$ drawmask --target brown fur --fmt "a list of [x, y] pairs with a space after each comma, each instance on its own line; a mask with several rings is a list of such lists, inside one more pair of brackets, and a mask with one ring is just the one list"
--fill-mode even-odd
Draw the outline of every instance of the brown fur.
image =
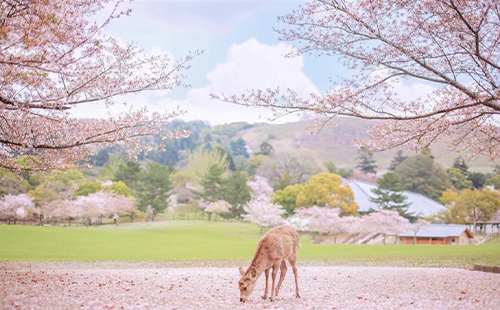
[[[293, 227], [288, 225], [283, 225], [272, 228], [260, 239], [256, 252], [249, 268], [245, 272], [241, 266], [240, 271], [242, 276], [239, 282], [240, 296], [240, 301], [244, 302], [252, 292], [257, 280], [264, 271], [266, 278], [266, 283], [265, 292], [262, 298], [266, 299], [268, 291], [268, 281], [269, 271], [272, 267], [272, 273], [271, 302], [276, 298], [287, 270], [285, 261], [288, 260], [294, 273], [296, 289], [296, 297], [300, 298], [298, 286], [296, 262], [297, 260], [297, 251], [300, 245], [299, 239], [299, 235]], [[275, 291], [275, 281], [278, 270], [278, 267], [281, 271], [280, 278]]]

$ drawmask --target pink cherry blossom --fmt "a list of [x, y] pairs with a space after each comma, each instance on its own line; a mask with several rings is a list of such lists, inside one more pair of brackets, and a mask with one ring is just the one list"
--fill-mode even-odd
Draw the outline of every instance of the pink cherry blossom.
[[[291, 89], [254, 89], [242, 94], [213, 94], [212, 98], [246, 106], [266, 107], [272, 109], [277, 117], [291, 113], [318, 114], [318, 129], [337, 116], [348, 116], [372, 120], [383, 120], [368, 131], [373, 139], [357, 143], [376, 151], [403, 145], [414, 151], [422, 150], [443, 136], [451, 136], [450, 143], [454, 148], [467, 149], [469, 156], [482, 154], [492, 159], [500, 158], [500, 40], [500, 19], [498, 1], [486, 0], [467, 1], [455, 0], [406, 0], [396, 1], [374, 0], [332, 1], [315, 0], [308, 3], [278, 19], [287, 26], [278, 31], [283, 41], [292, 43], [296, 49], [288, 56], [309, 53], [325, 57], [333, 57], [332, 62], [340, 61], [350, 72], [343, 77], [338, 78], [326, 93], [301, 97]], [[418, 88], [428, 90], [409, 97], [405, 90], [411, 83]]]
[[[112, 107], [117, 96], [147, 91], [169, 90], [181, 85], [185, 71], [191, 59], [201, 53], [197, 52], [174, 61], [167, 55], [148, 55], [132, 44], [124, 44], [115, 38], [106, 34], [103, 30], [115, 19], [125, 17], [131, 10], [120, 10], [123, 1], [116, 0], [79, 1], [75, 0], [49, 0], [45, 1], [0, 1], [0, 121], [1, 138], [0, 153], [0, 167], [18, 170], [26, 169], [43, 170], [54, 168], [66, 168], [68, 164], [80, 162], [87, 159], [95, 150], [96, 145], [110, 145], [122, 141], [130, 158], [134, 159], [139, 152], [152, 149], [141, 142], [140, 138], [147, 135], [160, 134], [165, 138], [174, 139], [187, 136], [187, 131], [164, 132], [161, 127], [172, 118], [178, 115], [180, 111], [171, 111], [162, 115], [158, 113], [150, 114], [144, 109], [118, 115], [101, 120], [81, 120], [71, 116], [71, 109], [82, 104], [99, 103]], [[96, 22], [96, 14], [111, 5], [112, 10], [103, 21]], [[19, 165], [13, 157], [19, 154], [27, 155], [29, 166]]]

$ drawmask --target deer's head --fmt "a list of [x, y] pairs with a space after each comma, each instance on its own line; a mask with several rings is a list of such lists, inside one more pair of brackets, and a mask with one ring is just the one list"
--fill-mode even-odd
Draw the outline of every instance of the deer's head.
[[240, 292], [240, 302], [245, 302], [247, 298], [251, 295], [255, 286], [257, 278], [257, 273], [255, 268], [251, 267], [245, 272], [243, 268], [241, 266], [239, 269], [241, 276], [241, 278], [238, 283]]

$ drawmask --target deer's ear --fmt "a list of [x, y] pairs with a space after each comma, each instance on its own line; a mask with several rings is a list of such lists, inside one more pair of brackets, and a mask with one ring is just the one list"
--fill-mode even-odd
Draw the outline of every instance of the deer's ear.
[[256, 276], [256, 269], [253, 267], [249, 269], [250, 274], [252, 278], [255, 278]]
[[240, 266], [239, 269], [239, 271], [242, 277], [245, 273], [245, 272], [243, 268], [243, 267]]

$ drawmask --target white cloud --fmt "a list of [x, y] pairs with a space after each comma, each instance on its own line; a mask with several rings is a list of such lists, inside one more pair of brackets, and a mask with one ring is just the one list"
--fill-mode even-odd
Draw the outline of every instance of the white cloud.
[[[236, 44], [230, 47], [225, 62], [217, 65], [207, 76], [209, 82], [207, 86], [189, 91], [185, 100], [177, 101], [169, 100], [170, 105], [177, 104], [187, 111], [185, 119], [196, 119], [207, 120], [213, 124], [220, 124], [238, 121], [261, 122], [272, 116], [269, 110], [245, 107], [209, 99], [210, 93], [240, 94], [251, 88], [258, 89], [264, 89], [269, 87], [292, 88], [300, 95], [307, 96], [311, 93], [320, 93], [303, 71], [304, 61], [302, 57], [287, 58], [282, 56], [290, 51], [291, 46], [282, 43], [277, 45], [264, 45], [253, 38], [241, 44]], [[280, 119], [281, 122], [295, 120], [297, 116]]]
[[[257, 122], [265, 121], [273, 114], [268, 110], [245, 107], [209, 99], [211, 93], [240, 94], [251, 88], [262, 89], [269, 87], [292, 88], [300, 95], [307, 96], [311, 93], [320, 93], [303, 71], [304, 63], [303, 57], [286, 58], [282, 56], [290, 51], [291, 46], [283, 43], [272, 45], [263, 44], [254, 39], [252, 39], [240, 44], [233, 45], [229, 48], [226, 60], [222, 63], [216, 65], [214, 69], [207, 74], [208, 85], [190, 90], [184, 100], [175, 100], [166, 98], [164, 92], [151, 92], [126, 97], [128, 102], [135, 102], [134, 108], [139, 108], [145, 105], [150, 111], [164, 112], [166, 110], [172, 110], [178, 106], [187, 112], [182, 118], [188, 120], [200, 119], [208, 121], [212, 124], [220, 124], [238, 121]], [[99, 115], [106, 116], [106, 111], [102, 105], [86, 105], [74, 110], [75, 114], [80, 117], [95, 117]], [[128, 110], [128, 107], [118, 105], [113, 107], [113, 114]], [[298, 116], [292, 116], [287, 118], [280, 119], [281, 122], [295, 120]]]

